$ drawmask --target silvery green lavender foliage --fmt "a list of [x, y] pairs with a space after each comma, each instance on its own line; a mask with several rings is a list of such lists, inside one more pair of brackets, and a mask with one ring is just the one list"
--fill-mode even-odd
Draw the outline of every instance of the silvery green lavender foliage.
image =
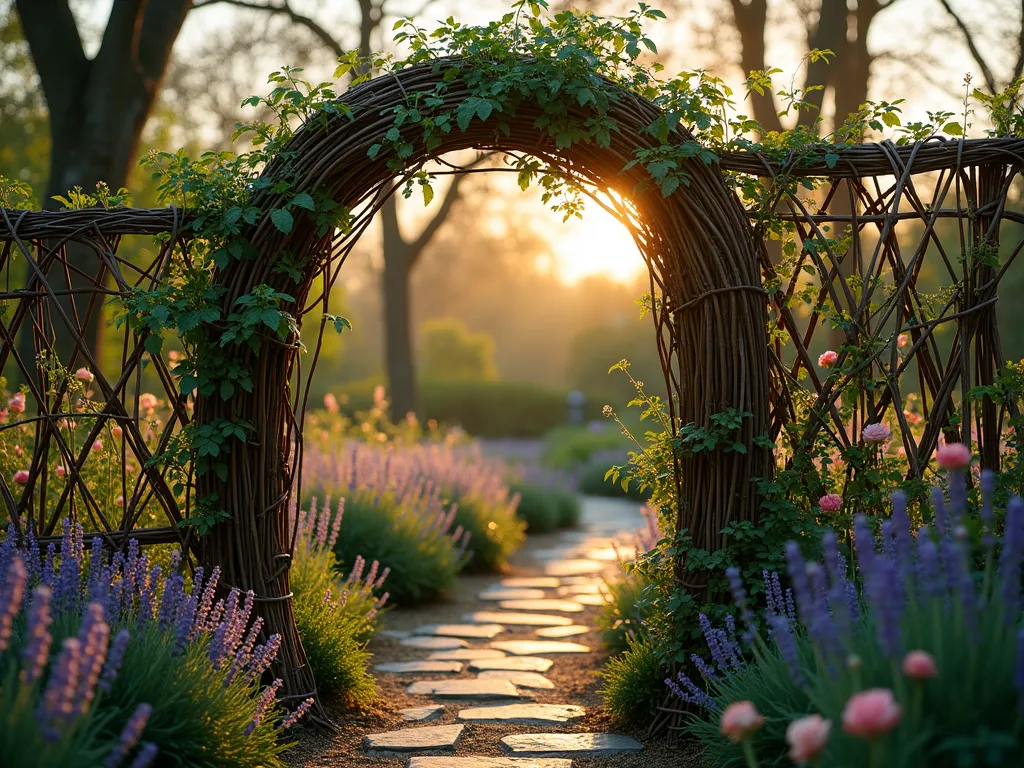
[[[827, 766], [1015, 766], [1024, 764], [1024, 628], [1022, 624], [1021, 567], [1024, 560], [1024, 502], [1014, 497], [1007, 507], [1001, 547], [997, 545], [992, 502], [994, 476], [982, 472], [980, 487], [981, 506], [977, 519], [968, 519], [968, 497], [964, 472], [955, 472], [950, 476], [948, 501], [938, 488], [932, 495], [932, 525], [912, 531], [905, 496], [894, 493], [892, 513], [876, 534], [865, 516], [855, 520], [856, 573], [853, 579], [835, 535], [829, 532], [823, 538], [823, 563], [806, 563], [793, 542], [786, 549], [788, 586], [784, 591], [779, 575], [764, 573], [767, 607], [763, 620], [757, 620], [736, 569], [728, 573], [740, 621], [730, 618], [724, 628], [713, 627], [704, 615], [700, 620], [711, 658], [692, 657], [701, 679], [700, 684], [683, 674], [665, 683], [681, 700], [710, 711], [710, 717], [692, 717], [688, 728], [704, 745], [709, 763], [718, 766], [746, 766], [741, 746], [728, 741], [718, 730], [719, 713], [731, 702], [752, 701], [767, 722], [753, 739], [759, 765], [789, 765], [785, 732], [790, 721], [815, 713], [833, 722], [829, 743], [820, 763]], [[898, 727], [870, 743], [842, 731], [843, 709], [852, 694], [870, 688], [891, 689], [903, 711]], [[900, 672], [904, 655], [920, 649], [934, 657], [939, 676], [926, 680], [910, 680]]]
[[363, 556], [357, 556], [347, 576], [339, 574], [334, 550], [341, 528], [345, 506], [344, 499], [340, 500], [333, 514], [329, 498], [320, 506], [314, 497], [308, 510], [292, 511], [296, 526], [296, 541], [290, 579], [294, 600], [296, 622], [307, 658], [312, 669], [320, 692], [338, 695], [351, 707], [368, 703], [375, 695], [375, 683], [368, 670], [370, 658], [366, 645], [376, 628], [378, 614], [388, 600], [388, 593], [380, 594], [391, 569], [381, 569], [377, 560], [368, 566]]
[[351, 570], [360, 556], [392, 569], [388, 584], [391, 601], [403, 604], [428, 599], [451, 588], [459, 571], [469, 557], [470, 534], [455, 523], [457, 509], [443, 500], [441, 485], [419, 476], [401, 448], [390, 450], [353, 443], [331, 453], [308, 449], [304, 458], [304, 481], [321, 496], [345, 497], [345, 513], [333, 549], [341, 567]]
[[[219, 568], [207, 576], [197, 568], [188, 590], [177, 552], [173, 553], [166, 573], [131, 541], [126, 551], [110, 556], [97, 536], [86, 554], [81, 526], [65, 521], [60, 553], [51, 543], [44, 554], [30, 533], [21, 549], [13, 526], [0, 544], [0, 574], [5, 574], [2, 601], [5, 619], [0, 624], [6, 648], [2, 699], [10, 698], [14, 712], [32, 706], [29, 695], [16, 693], [10, 684], [40, 687], [43, 704], [38, 708], [43, 738], [62, 733], [91, 733], [94, 739], [115, 738], [119, 748], [94, 764], [116, 767], [130, 758], [142, 765], [155, 758], [162, 765], [164, 754], [190, 766], [279, 765], [278, 732], [295, 714], [282, 721], [272, 699], [261, 688], [260, 678], [275, 657], [279, 643], [277, 635], [260, 644], [261, 619], [250, 622], [254, 596], [232, 588], [224, 598], [217, 599]], [[89, 711], [93, 728], [79, 727], [68, 717]], [[148, 742], [131, 756], [143, 725]], [[16, 674], [12, 658], [22, 658], [22, 670]], [[23, 587], [16, 589], [19, 569], [24, 571]], [[5, 733], [21, 743], [25, 735], [9, 731]], [[11, 621], [19, 612], [27, 617], [24, 622]], [[49, 648], [61, 645], [55, 660]]]

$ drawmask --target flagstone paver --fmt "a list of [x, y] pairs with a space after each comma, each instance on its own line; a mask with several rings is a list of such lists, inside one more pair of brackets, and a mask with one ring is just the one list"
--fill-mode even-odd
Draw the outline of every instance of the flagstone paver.
[[538, 673], [508, 670], [486, 670], [478, 673], [478, 679], [503, 679], [513, 683], [517, 687], [537, 689], [554, 689], [554, 683], [546, 677]]
[[584, 607], [574, 600], [558, 600], [553, 598], [546, 600], [503, 600], [498, 604], [498, 608], [503, 608], [508, 611], [554, 611], [558, 613], [581, 613]]
[[475, 707], [461, 710], [456, 719], [461, 722], [483, 722], [514, 725], [564, 725], [585, 716], [585, 708], [573, 705], [547, 704], [529, 703], [531, 704], [510, 704], [495, 706]]
[[473, 639], [490, 639], [505, 631], [503, 626], [489, 623], [481, 623], [479, 624], [438, 624], [419, 626], [413, 633], [417, 635], [429, 635]]
[[589, 653], [592, 648], [578, 643], [541, 640], [513, 640], [492, 642], [493, 647], [514, 656], [531, 656], [540, 654], [544, 655], [566, 653]]
[[479, 593], [478, 598], [485, 601], [514, 600], [521, 600], [544, 599], [548, 594], [545, 590], [539, 589], [489, 589]]
[[460, 724], [454, 725], [430, 726], [373, 734], [364, 735], [363, 746], [368, 753], [385, 752], [404, 752], [434, 750], [454, 750], [464, 730], [464, 726]]
[[401, 630], [385, 629], [379, 632], [380, 636], [396, 639], [401, 639], [408, 638], [411, 634], [410, 632]]
[[599, 607], [604, 605], [610, 601], [609, 597], [603, 594], [594, 594], [590, 595], [584, 594], [582, 595], [575, 595], [572, 599], [583, 605]]
[[504, 737], [499, 742], [503, 750], [514, 756], [533, 757], [553, 757], [576, 756], [583, 757], [615, 755], [630, 752], [639, 752], [644, 748], [641, 743], [625, 735], [605, 733], [532, 733], [512, 735]]
[[583, 559], [570, 559], [557, 561], [547, 563], [544, 570], [546, 575], [558, 577], [588, 575], [602, 572], [608, 564], [593, 560]]
[[490, 648], [467, 648], [463, 649], [458, 649], [433, 652], [428, 657], [429, 660], [437, 662], [470, 661], [484, 659], [502, 658], [507, 655], [502, 651]]
[[392, 662], [379, 664], [374, 667], [379, 672], [400, 674], [417, 673], [460, 673], [464, 665], [458, 661], [429, 659], [401, 662]]
[[455, 679], [457, 680], [440, 680], [418, 681], [407, 687], [406, 692], [410, 695], [432, 696], [438, 699], [456, 699], [489, 701], [521, 699], [531, 699], [530, 695], [520, 692], [515, 685], [506, 680]]
[[529, 588], [548, 589], [557, 588], [561, 583], [559, 579], [554, 577], [509, 577], [501, 580], [500, 585], [506, 588]]
[[581, 635], [593, 631], [589, 626], [573, 625], [546, 627], [538, 628], [534, 633], [537, 637], [545, 639], [556, 639]]
[[420, 649], [429, 650], [448, 650], [467, 647], [470, 645], [466, 641], [460, 638], [451, 637], [429, 636], [413, 636], [401, 640], [400, 644], [404, 646]]
[[472, 623], [498, 623], [511, 626], [565, 626], [573, 623], [572, 618], [536, 613], [522, 613], [494, 611], [481, 611], [462, 615], [463, 620]]
[[490, 670], [522, 671], [527, 672], [537, 672], [542, 673], [547, 671], [554, 665], [552, 660], [535, 656], [516, 656], [499, 659], [491, 659], [472, 661], [469, 665], [469, 670], [478, 672]]
[[572, 768], [572, 759], [550, 758], [543, 759], [527, 758], [499, 757], [456, 757], [444, 756], [440, 757], [420, 756], [415, 756], [410, 759], [407, 768]]
[[399, 712], [405, 721], [414, 722], [430, 722], [438, 719], [443, 716], [445, 709], [444, 705], [433, 705], [429, 706], [406, 708], [399, 710]]

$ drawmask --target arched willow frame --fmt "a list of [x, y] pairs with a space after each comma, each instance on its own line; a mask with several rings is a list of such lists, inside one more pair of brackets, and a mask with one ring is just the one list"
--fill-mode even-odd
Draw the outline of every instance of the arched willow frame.
[[[680, 453], [673, 468], [680, 501], [675, 517], [700, 549], [721, 548], [727, 523], [757, 520], [760, 501], [753, 478], [771, 478], [774, 464], [770, 447], [797, 411], [813, 414], [806, 430], [825, 433], [840, 446], [856, 443], [860, 426], [902, 412], [899, 373], [913, 363], [930, 419], [922, 440], [902, 432], [913, 473], [923, 473], [942, 429], [955, 438], [956, 392], [995, 384], [1002, 364], [994, 308], [998, 281], [1023, 245], [1018, 243], [1001, 266], [969, 256], [998, 247], [1001, 224], [1024, 219], [1005, 208], [1006, 192], [1021, 166], [1021, 140], [865, 145], [848, 149], [835, 161], [789, 168], [755, 153], [727, 155], [716, 165], [687, 161], [689, 182], [664, 198], [640, 165], [624, 170], [637, 151], [659, 145], [647, 128], [659, 116], [656, 106], [623, 91], [608, 112], [618, 128], [605, 148], [583, 143], [559, 150], [534, 123], [542, 110], [528, 102], [502, 117], [509, 131], [496, 131], [497, 117], [473, 121], [428, 151], [409, 132], [413, 154], [404, 160], [408, 175], [445, 153], [467, 149], [532, 154], [603, 198], [633, 235], [650, 269], [656, 339], [667, 381], [673, 428], [711, 425], [712, 416], [731, 410], [747, 414], [733, 436], [743, 450]], [[255, 389], [230, 398], [196, 397], [193, 412], [178, 394], [164, 353], [147, 351], [145, 334], [124, 331], [121, 360], [112, 365], [96, 359], [82, 333], [106, 299], [127, 296], [134, 285], [160, 285], [174, 248], [188, 258], [178, 210], [91, 210], [31, 213], [4, 210], [0, 224], [0, 265], [11, 277], [16, 256], [29, 266], [28, 278], [8, 283], [0, 325], [0, 361], [5, 372], [17, 368], [30, 383], [36, 436], [28, 483], [19, 488], [0, 475], [0, 491], [18, 531], [52, 537], [58, 517], [68, 512], [121, 547], [130, 534], [146, 544], [177, 540], [200, 561], [222, 567], [222, 584], [253, 590], [268, 630], [283, 633], [279, 672], [293, 697], [316, 690], [293, 624], [288, 574], [293, 535], [287, 509], [301, 469], [301, 428], [316, 351], [300, 376], [298, 338], [267, 339], [258, 352], [238, 351], [239, 360], [251, 370]], [[393, 124], [392, 111], [412, 93], [432, 91], [445, 68], [418, 66], [369, 81], [344, 94], [350, 113], [301, 130], [263, 175], [298, 180], [290, 191], [326, 195], [356, 215], [349, 230], [318, 235], [314, 223], [299, 216], [290, 232], [282, 233], [265, 214], [243, 234], [257, 254], [218, 271], [225, 315], [258, 285], [294, 295], [297, 318], [326, 303], [330, 284], [383, 198], [405, 181], [368, 150]], [[83, 416], [58, 408], [45, 375], [14, 341], [31, 327], [35, 353], [55, 353], [63, 340], [68, 369], [83, 364], [95, 370], [102, 405], [91, 415], [90, 441], [108, 419], [123, 425], [121, 452], [138, 460], [138, 475], [124, 479], [124, 510], [113, 520], [89, 496], [81, 478], [89, 452], [64, 444], [59, 421]], [[231, 449], [226, 481], [209, 474], [196, 479], [198, 497], [215, 495], [230, 517], [199, 538], [175, 526], [187, 516], [189, 499], [168, 489], [167, 467], [147, 459], [167, 446], [181, 424], [214, 424], [220, 419], [249, 421], [254, 429], [249, 441]], [[842, 358], [861, 348], [886, 351], [852, 364], [851, 375], [868, 365], [887, 371], [887, 386], [859, 397], [852, 419], [838, 414], [843, 376], [823, 376], [811, 354], [815, 333], [829, 333], [816, 312], [802, 312], [794, 296], [808, 304], [845, 312]], [[173, 415], [148, 442], [138, 429], [141, 368], [154, 372]], [[778, 182], [773, 216], [751, 220], [728, 183], [737, 173]], [[1000, 427], [1010, 405], [988, 397], [975, 410], [983, 463], [997, 467]], [[937, 309], [917, 289], [922, 267], [938, 258], [957, 286]], [[117, 255], [121, 236], [130, 234], [164, 234], [162, 245], [144, 268]], [[799, 243], [784, 275], [766, 236], [783, 220], [793, 224]], [[947, 219], [957, 223], [966, 259], [945, 253], [934, 228]], [[156, 498], [168, 524], [137, 531], [137, 511]], [[787, 183], [794, 174], [828, 179], [812, 202]], [[52, 503], [54, 481], [46, 469], [55, 444], [69, 471]], [[87, 248], [97, 261], [95, 272], [68, 265], [68, 247]], [[266, 214], [287, 202], [270, 191], [257, 192], [252, 203]], [[448, 108], [456, 108], [469, 94], [456, 79], [444, 92]], [[955, 323], [956, 339], [948, 351], [935, 342], [935, 328]], [[918, 246], [907, 254], [896, 236], [909, 226], [919, 227]], [[278, 268], [284, 255], [302, 267], [298, 284]], [[823, 230], [826, 224], [849, 231], [841, 246]], [[692, 586], [703, 582], [680, 562], [679, 577]], [[899, 351], [896, 330], [912, 336], [910, 349]], [[572, 107], [569, 116], [587, 119], [587, 107]], [[933, 174], [923, 188], [917, 174]]]

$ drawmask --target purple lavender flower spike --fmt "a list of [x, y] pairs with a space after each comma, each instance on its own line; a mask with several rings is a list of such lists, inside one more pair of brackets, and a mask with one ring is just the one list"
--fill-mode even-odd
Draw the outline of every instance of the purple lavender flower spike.
[[772, 631], [772, 637], [789, 671], [791, 679], [800, 687], [806, 686], [806, 681], [800, 669], [799, 656], [797, 645], [790, 623], [785, 616], [778, 615], [770, 617], [768, 621]]
[[16, 551], [15, 543], [17, 538], [17, 534], [13, 521], [7, 525], [6, 537], [0, 544], [0, 574], [6, 574], [9, 565]]
[[792, 588], [787, 588], [785, 592], [786, 615], [793, 627], [797, 625], [796, 607]]
[[75, 699], [76, 713], [82, 713], [87, 709], [94, 696], [96, 688], [107, 654], [109, 638], [109, 627], [104, 620], [103, 607], [98, 603], [90, 603], [87, 608], [86, 616], [82, 623], [78, 638], [82, 647], [82, 664]]
[[264, 715], [272, 705], [275, 700], [278, 691], [281, 687], [283, 682], [279, 677], [263, 690], [258, 700], [254, 713], [253, 719], [246, 727], [244, 734], [249, 737], [260, 724]]
[[731, 567], [726, 570], [726, 575], [734, 601], [740, 611], [740, 616], [744, 629], [742, 636], [744, 643], [748, 645], [753, 643], [756, 630], [754, 613], [749, 606], [739, 569], [735, 567]]
[[[194, 630], [199, 631], [206, 630], [209, 626], [209, 620], [214, 598], [220, 575], [220, 569], [218, 565], [212, 570], [209, 578], [205, 586], [202, 591], [201, 597], [196, 612]], [[197, 585], [194, 589], [199, 589]]]
[[931, 495], [933, 508], [934, 524], [935, 529], [941, 538], [949, 534], [950, 528], [944, 497], [941, 489], [937, 487], [933, 487]]
[[1017, 621], [1020, 613], [1021, 600], [1020, 587], [1022, 558], [1024, 560], [1024, 501], [1017, 497], [1010, 500], [1006, 511], [1004, 541], [999, 563], [999, 574], [1003, 604], [1007, 621]]
[[723, 670], [727, 670], [731, 666], [723, 648], [720, 645], [718, 636], [715, 632], [706, 614], [702, 613], [699, 616], [699, 621], [704, 637], [709, 649], [713, 663]]
[[51, 589], [55, 587], [56, 577], [56, 545], [51, 542], [47, 547], [45, 560], [42, 567], [41, 582], [44, 586], [50, 587]]
[[981, 474], [980, 486], [981, 492], [981, 501], [980, 517], [982, 524], [982, 544], [986, 551], [986, 560], [990, 556], [995, 544], [995, 537], [993, 521], [993, 510], [992, 506], [995, 482], [995, 474], [990, 470], [984, 470]]
[[344, 513], [344, 507], [345, 499], [341, 498], [338, 502], [337, 509], [331, 527], [327, 545], [329, 549], [333, 550], [336, 544], [339, 535]]
[[98, 688], [104, 692], [109, 692], [116, 677], [124, 657], [130, 637], [129, 630], [122, 628], [115, 637], [108, 654], [99, 679]]
[[278, 730], [285, 730], [295, 724], [309, 709], [314, 704], [314, 699], [311, 697], [305, 700], [292, 712], [288, 715], [282, 723], [278, 726]]
[[708, 694], [693, 683], [684, 673], [680, 672], [675, 680], [668, 678], [664, 682], [672, 693], [685, 702], [700, 706], [710, 711], [717, 711], [718, 707], [715, 701]]
[[901, 653], [900, 637], [900, 623], [904, 602], [890, 586], [896, 578], [896, 566], [888, 557], [877, 556], [872, 559], [870, 572], [864, 574], [865, 592], [875, 620], [879, 642], [887, 658], [895, 660]]
[[123, 728], [119, 738], [119, 742], [110, 753], [104, 763], [105, 768], [117, 768], [123, 759], [135, 746], [139, 741], [152, 710], [151, 705], [143, 703], [138, 706]]
[[928, 526], [923, 526], [917, 533], [917, 579], [918, 587], [926, 597], [933, 598], [938, 597], [943, 594], [945, 586], [940, 573], [938, 548], [931, 536]]
[[19, 613], [24, 595], [24, 591], [28, 578], [28, 571], [19, 555], [13, 555], [6, 569], [6, 576], [2, 592], [0, 592], [0, 658], [7, 647], [12, 631], [14, 617]]
[[793, 541], [787, 541], [785, 548], [785, 552], [787, 564], [787, 569], [799, 617], [803, 619], [810, 615], [812, 603], [809, 583], [806, 571], [806, 565], [797, 543]]
[[52, 622], [50, 607], [52, 592], [50, 587], [42, 585], [33, 589], [31, 604], [29, 609], [26, 641], [22, 652], [24, 666], [23, 671], [25, 684], [31, 685], [40, 675], [48, 657], [52, 638], [49, 628]]
[[697, 654], [691, 654], [691, 660], [704, 680], [709, 681], [717, 678], [717, 674], [714, 666], [710, 665], [701, 657]]
[[949, 478], [949, 494], [950, 500], [949, 509], [950, 525], [954, 528], [962, 524], [967, 511], [967, 504], [966, 471], [952, 471]]
[[158, 746], [152, 742], [143, 742], [139, 751], [129, 766], [129, 768], [149, 768], [154, 761], [159, 751]]
[[82, 656], [82, 646], [78, 638], [72, 637], [63, 641], [62, 649], [55, 662], [43, 694], [39, 712], [44, 736], [47, 741], [54, 742], [59, 739], [62, 727], [69, 723], [76, 709], [75, 700], [80, 672]]

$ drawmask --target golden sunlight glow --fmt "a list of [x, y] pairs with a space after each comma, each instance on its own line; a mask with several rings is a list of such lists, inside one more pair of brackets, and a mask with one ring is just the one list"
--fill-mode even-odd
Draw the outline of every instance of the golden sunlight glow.
[[587, 277], [600, 275], [616, 281], [629, 282], [645, 271], [646, 267], [634, 242], [627, 229], [613, 216], [592, 202], [587, 205], [582, 219], [573, 219], [563, 224], [558, 218], [550, 223], [550, 234], [552, 269], [565, 283], [575, 283]]

